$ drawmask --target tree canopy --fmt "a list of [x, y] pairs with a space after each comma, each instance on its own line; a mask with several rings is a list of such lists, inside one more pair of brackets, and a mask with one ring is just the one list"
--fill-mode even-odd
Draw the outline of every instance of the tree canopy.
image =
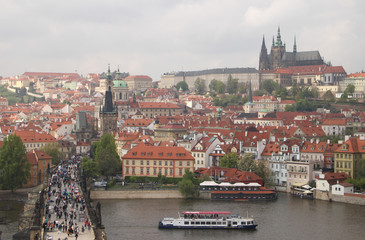
[[26, 149], [20, 137], [15, 135], [9, 135], [4, 141], [2, 146], [0, 149], [0, 173], [1, 171], [0, 180], [0, 184], [3, 189], [10, 189], [13, 193], [17, 188], [21, 188], [26, 183], [30, 176], [30, 164], [27, 159], [26, 153]]
[[189, 169], [185, 169], [184, 176], [183, 174], [183, 179], [178, 183], [179, 189], [179, 190], [184, 197], [187, 198], [191, 198], [198, 197], [199, 195], [199, 185], [200, 181], [194, 177], [193, 172], [192, 173]]
[[238, 166], [239, 157], [238, 156], [236, 153], [230, 153], [225, 155], [220, 159], [219, 167], [231, 168], [237, 168]]
[[256, 172], [257, 168], [254, 158], [252, 154], [246, 154], [239, 160], [238, 164], [238, 168], [240, 171], [255, 172]]
[[198, 77], [194, 83], [195, 90], [197, 94], [201, 94], [200, 95], [205, 93], [206, 90], [205, 81], [206, 80], [199, 78]]
[[263, 86], [262, 84], [263, 89], [267, 91], [270, 94], [272, 94], [275, 89], [279, 88], [278, 82], [277, 84], [275, 81], [274, 81], [270, 79], [265, 80], [263, 82]]
[[181, 81], [177, 83], [176, 86], [177, 91], [179, 91], [181, 89], [183, 91], [187, 91], [189, 90], [188, 83], [187, 85], [186, 81]]
[[232, 94], [237, 93], [238, 87], [238, 79], [233, 79], [231, 74], [230, 74], [227, 80], [227, 84], [226, 88], [228, 93]]
[[64, 159], [65, 155], [60, 150], [58, 143], [50, 143], [52, 144], [48, 144], [41, 148], [42, 151], [46, 153], [52, 157], [52, 164], [57, 165]]
[[114, 139], [113, 135], [109, 134], [104, 134], [101, 139], [97, 144], [95, 152], [95, 159], [97, 163], [100, 174], [104, 176], [111, 176], [117, 173], [121, 170], [121, 163], [120, 158], [116, 150], [115, 140]]
[[86, 156], [82, 158], [82, 162], [83, 174], [87, 177], [91, 177], [96, 176], [98, 175], [97, 162], [91, 159]]

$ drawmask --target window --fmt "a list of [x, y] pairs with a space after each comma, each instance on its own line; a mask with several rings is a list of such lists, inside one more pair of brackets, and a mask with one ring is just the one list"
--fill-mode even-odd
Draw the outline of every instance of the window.
[[156, 166], [157, 161], [154, 161], [153, 164], [154, 165]]
[[132, 160], [132, 165], [135, 165], [135, 160]]
[[169, 165], [168, 164], [168, 161], [165, 161], [165, 166]]
[[143, 168], [140, 168], [140, 173], [142, 176], [144, 171]]
[[149, 160], [147, 160], [146, 163], [146, 165], [149, 165]]
[[162, 161], [159, 161], [159, 166], [163, 165], [162, 164]]
[[140, 165], [143, 165], [143, 160], [140, 160]]
[[126, 165], [129, 165], [129, 160], [126, 160]]
[[126, 173], [129, 174], [129, 167], [126, 167]]
[[150, 172], [150, 169], [148, 167], [147, 169], [147, 174], [151, 173]]
[[170, 161], [170, 166], [173, 166], [173, 161]]
[[189, 166], [190, 166], [190, 162], [188, 160], [186, 165]]
[[182, 161], [179, 161], [179, 166], [182, 166]]

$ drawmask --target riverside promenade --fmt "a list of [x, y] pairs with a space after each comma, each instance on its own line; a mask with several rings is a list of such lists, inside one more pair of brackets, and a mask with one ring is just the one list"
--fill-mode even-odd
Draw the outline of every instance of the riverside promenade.
[[87, 240], [91, 240], [95, 239], [95, 234], [89, 218], [84, 197], [79, 185], [79, 178], [77, 175], [77, 170], [78, 164], [74, 161], [59, 166], [56, 173], [52, 175], [51, 181], [48, 187], [47, 198], [46, 200], [45, 219], [43, 223], [44, 233], [45, 239], [60, 240], [70, 239]]

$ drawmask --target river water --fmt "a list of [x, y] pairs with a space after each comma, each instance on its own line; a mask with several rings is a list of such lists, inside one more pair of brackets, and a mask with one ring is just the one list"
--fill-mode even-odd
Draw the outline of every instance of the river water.
[[[131, 239], [165, 240], [196, 239], [202, 240], [207, 239], [241, 239], [275, 239], [287, 240], [298, 239], [319, 239], [323, 240], [332, 239], [365, 239], [365, 206], [352, 205], [348, 204], [296, 198], [280, 192], [278, 200], [272, 201], [248, 202], [217, 201], [205, 200], [161, 199], [145, 200], [141, 199], [133, 200], [105, 200], [101, 201], [102, 222], [105, 226], [108, 240]], [[158, 230], [158, 222], [164, 217], [177, 217], [178, 212], [189, 211], [228, 211], [244, 216], [248, 214], [254, 217], [258, 224], [258, 229], [253, 231], [235, 230], [182, 230], [178, 229], [172, 230]]]
[[0, 222], [0, 232], [2, 232], [0, 239], [5, 239], [3, 240], [11, 239], [14, 234], [18, 232], [18, 220], [21, 215], [23, 212], [24, 206], [24, 202], [20, 201], [6, 200], [1, 200], [0, 203], [0, 219], [1, 219], [5, 217], [6, 220], [6, 224], [1, 224]]

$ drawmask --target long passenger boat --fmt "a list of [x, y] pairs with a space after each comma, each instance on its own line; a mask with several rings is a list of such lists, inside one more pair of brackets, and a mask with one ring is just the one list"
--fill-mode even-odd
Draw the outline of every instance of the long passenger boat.
[[219, 184], [212, 181], [205, 181], [200, 184], [202, 191], [210, 192], [211, 198], [213, 200], [225, 200], [244, 201], [267, 200], [276, 200], [278, 195], [276, 190], [268, 189], [264, 187], [257, 183], [236, 183], [232, 184], [227, 182], [224, 182]]
[[213, 211], [215, 212], [197, 211], [187, 211], [182, 213], [183, 215], [176, 218], [163, 218], [163, 220], [159, 222], [159, 228], [162, 229], [256, 229], [257, 225], [253, 218], [245, 218], [238, 215], [233, 215], [229, 212], [221, 212]]

